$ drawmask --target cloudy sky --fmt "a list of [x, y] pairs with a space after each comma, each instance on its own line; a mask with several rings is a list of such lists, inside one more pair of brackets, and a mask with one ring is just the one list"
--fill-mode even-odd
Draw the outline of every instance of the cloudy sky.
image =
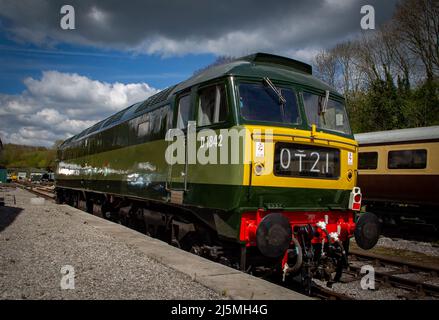
[[[55, 0], [0, 0], [0, 137], [5, 142], [33, 145], [51, 146], [56, 139], [64, 139], [84, 129], [107, 116], [168, 86], [179, 82], [192, 75], [194, 71], [214, 61], [218, 55], [238, 56], [256, 52], [276, 53], [312, 63], [313, 56], [323, 48], [328, 48], [339, 42], [360, 34], [361, 7], [366, 4], [374, 6], [377, 27], [392, 16], [397, 0], [288, 0], [266, 1], [244, 0], [159, 0], [155, 1], [139, 0], [126, 1], [114, 0], [61, 1]], [[66, 3], [75, 8], [75, 30], [60, 29], [61, 8]]]

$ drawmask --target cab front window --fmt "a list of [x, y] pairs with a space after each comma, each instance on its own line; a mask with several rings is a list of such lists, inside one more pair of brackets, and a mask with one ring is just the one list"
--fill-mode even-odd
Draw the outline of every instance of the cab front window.
[[300, 124], [300, 116], [295, 93], [292, 89], [279, 87], [278, 89], [281, 95], [285, 100], [281, 102], [278, 95], [269, 87], [263, 84], [249, 83], [243, 83], [238, 86], [239, 92], [239, 107], [241, 116], [246, 120], [253, 121], [270, 122], [290, 124]]
[[343, 103], [329, 98], [325, 111], [323, 106], [325, 98], [324, 96], [310, 93], [304, 91], [303, 96], [305, 111], [309, 125], [315, 124], [319, 128], [340, 132], [346, 134], [351, 134], [351, 130], [349, 124], [345, 107]]

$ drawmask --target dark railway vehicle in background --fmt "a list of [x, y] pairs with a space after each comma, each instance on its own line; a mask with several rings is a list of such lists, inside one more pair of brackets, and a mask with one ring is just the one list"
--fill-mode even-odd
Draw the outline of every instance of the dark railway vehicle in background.
[[[351, 132], [342, 96], [312, 75], [311, 66], [295, 60], [273, 55], [259, 53], [207, 69], [183, 82], [164, 90], [113, 115], [65, 141], [59, 148], [56, 175], [56, 191], [58, 200], [111, 220], [120, 222], [192, 252], [247, 271], [268, 268], [286, 276], [300, 275], [309, 289], [312, 276], [334, 281], [338, 279], [347, 260], [348, 240], [355, 235], [357, 242], [364, 248], [371, 248], [377, 241], [376, 217], [364, 213], [356, 222], [356, 213], [360, 209], [361, 193], [356, 185], [357, 157], [358, 146]], [[194, 154], [189, 149], [191, 127], [196, 133], [211, 132], [196, 142], [195, 151], [217, 152], [218, 156], [228, 152], [238, 151], [238, 162], [199, 164], [190, 160]], [[165, 137], [180, 128], [187, 148], [184, 157], [184, 163], [170, 164], [165, 160], [165, 152], [171, 143]], [[223, 135], [224, 128], [241, 133], [236, 145]]]
[[369, 211], [378, 215], [385, 225], [392, 225], [404, 228], [405, 235], [410, 236], [410, 231], [416, 231], [412, 227], [429, 227], [437, 237], [439, 228], [439, 126], [425, 127], [358, 134], [354, 135], [360, 146], [359, 155], [359, 167], [358, 184], [364, 194], [363, 203]]

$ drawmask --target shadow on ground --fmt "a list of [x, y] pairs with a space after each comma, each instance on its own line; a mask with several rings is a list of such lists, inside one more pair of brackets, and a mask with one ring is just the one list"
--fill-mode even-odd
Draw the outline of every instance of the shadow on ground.
[[0, 232], [1, 232], [5, 229], [11, 224], [13, 223], [13, 222], [23, 209], [21, 208], [5, 206], [0, 206]]

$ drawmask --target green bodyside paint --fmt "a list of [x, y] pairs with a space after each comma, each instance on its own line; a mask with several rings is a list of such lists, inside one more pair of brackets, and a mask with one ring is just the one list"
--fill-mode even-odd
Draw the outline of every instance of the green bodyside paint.
[[[132, 184], [146, 185], [153, 182], [165, 182], [168, 178], [170, 168], [165, 159], [165, 153], [168, 146], [168, 142], [161, 140], [157, 140], [99, 153], [92, 154], [78, 158], [62, 161], [62, 165], [68, 164], [81, 167], [78, 172], [68, 175], [58, 173], [55, 179], [60, 180], [80, 179], [94, 181], [97, 180], [120, 180]], [[188, 183], [221, 184], [242, 185], [243, 169], [242, 164], [220, 164], [220, 155], [227, 147], [229, 156], [231, 152], [231, 144], [227, 145], [223, 140], [223, 146], [217, 148], [216, 164], [189, 164], [187, 178]], [[180, 172], [184, 170], [184, 164], [176, 164], [172, 166], [173, 183], [183, 183], [183, 178]], [[196, 151], [200, 150], [200, 142], [197, 141]], [[240, 157], [242, 160], [242, 148], [240, 145], [239, 150]], [[219, 134], [219, 130], [214, 130], [215, 134]]]
[[[239, 234], [240, 218], [242, 211], [255, 211], [262, 206], [275, 203], [281, 205], [285, 210], [294, 211], [305, 211], [337, 209], [347, 209], [350, 190], [332, 190], [289, 188], [257, 187], [250, 187], [235, 185], [195, 184], [188, 184], [188, 189], [185, 193], [183, 206], [187, 206], [205, 221], [214, 221], [215, 215], [225, 222], [225, 226], [218, 225], [214, 226], [220, 236], [229, 237], [231, 233]], [[165, 182], [155, 182], [146, 187], [134, 186], [120, 181], [104, 180], [98, 181], [85, 180], [81, 184], [81, 180], [62, 180], [58, 182], [58, 187], [62, 187], [78, 189], [86, 189], [106, 193], [111, 193], [164, 202], [168, 202], [168, 194], [165, 189]], [[175, 187], [183, 187], [181, 184]]]

